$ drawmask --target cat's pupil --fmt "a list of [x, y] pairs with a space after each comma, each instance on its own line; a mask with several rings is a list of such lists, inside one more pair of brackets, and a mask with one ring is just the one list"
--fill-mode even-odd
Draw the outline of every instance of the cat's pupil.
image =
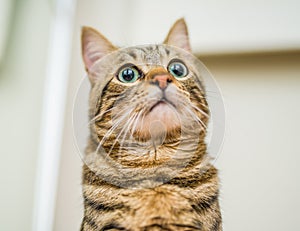
[[130, 81], [134, 78], [135, 74], [133, 70], [128, 68], [129, 69], [125, 69], [122, 74], [123, 79], [126, 81]]
[[174, 64], [171, 68], [171, 71], [177, 76], [183, 76], [185, 71], [182, 65], [178, 64]]

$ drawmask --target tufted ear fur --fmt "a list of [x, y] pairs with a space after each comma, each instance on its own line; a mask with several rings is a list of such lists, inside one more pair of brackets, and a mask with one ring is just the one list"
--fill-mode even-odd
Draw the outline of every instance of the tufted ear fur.
[[82, 55], [86, 70], [89, 74], [91, 68], [93, 64], [107, 54], [117, 49], [114, 45], [112, 45], [110, 41], [97, 31], [94, 29], [90, 27], [83, 27], [82, 30], [81, 40], [82, 44]]
[[187, 26], [185, 20], [182, 18], [181, 18], [174, 23], [169, 32], [165, 40], [164, 39], [164, 44], [165, 44], [178, 47], [183, 49], [189, 52], [191, 52], [191, 49], [189, 39]]

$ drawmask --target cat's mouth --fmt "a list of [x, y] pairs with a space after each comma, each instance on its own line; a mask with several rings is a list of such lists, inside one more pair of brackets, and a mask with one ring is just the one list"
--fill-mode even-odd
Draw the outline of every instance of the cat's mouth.
[[146, 139], [144, 140], [151, 139], [160, 138], [164, 137], [171, 132], [177, 131], [177, 128], [180, 128], [181, 124], [178, 111], [175, 104], [169, 100], [164, 97], [154, 103], [149, 109], [142, 119], [139, 119], [136, 124], [136, 128], [135, 130], [137, 135], [141, 138]]
[[155, 108], [159, 106], [165, 106], [163, 105], [174, 107], [172, 108], [176, 109], [176, 106], [170, 101], [163, 97], [163, 98], [158, 101], [153, 105], [151, 107], [149, 111], [150, 112]]

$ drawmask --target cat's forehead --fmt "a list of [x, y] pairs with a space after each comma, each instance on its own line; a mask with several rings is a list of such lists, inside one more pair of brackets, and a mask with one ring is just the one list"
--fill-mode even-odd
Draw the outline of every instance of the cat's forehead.
[[146, 69], [150, 68], [153, 66], [165, 66], [169, 63], [170, 59], [177, 58], [180, 56], [180, 52], [171, 47], [163, 45], [143, 45], [145, 46], [140, 46], [125, 48], [119, 51], [119, 53], [116, 60], [121, 65], [127, 63], [131, 63]]

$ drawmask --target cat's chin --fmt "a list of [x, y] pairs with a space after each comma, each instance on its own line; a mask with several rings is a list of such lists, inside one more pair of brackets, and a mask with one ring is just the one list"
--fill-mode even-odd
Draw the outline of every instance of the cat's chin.
[[163, 139], [171, 133], [176, 133], [180, 130], [181, 124], [178, 112], [173, 106], [167, 103], [162, 102], [157, 104], [150, 110], [148, 114], [146, 114], [144, 118], [137, 123], [136, 131], [138, 131], [139, 137], [146, 139]]

